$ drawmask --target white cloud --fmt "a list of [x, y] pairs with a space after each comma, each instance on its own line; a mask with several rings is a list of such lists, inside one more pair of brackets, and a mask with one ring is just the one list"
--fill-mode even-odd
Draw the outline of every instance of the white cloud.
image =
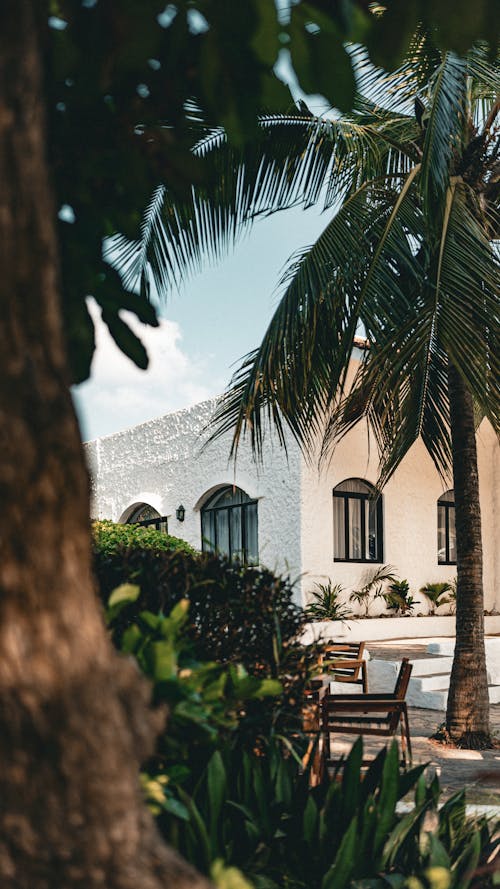
[[94, 301], [90, 299], [89, 307], [96, 329], [96, 351], [89, 380], [74, 389], [73, 393], [85, 440], [117, 431], [171, 411], [189, 406], [221, 392], [224, 388], [224, 380], [210, 373], [210, 358], [208, 354], [192, 358], [181, 349], [182, 333], [178, 323], [161, 319], [159, 328], [151, 328], [140, 323], [134, 315], [123, 311], [123, 318], [144, 344], [149, 357], [148, 371], [139, 370], [117, 347], [100, 317], [100, 312]]

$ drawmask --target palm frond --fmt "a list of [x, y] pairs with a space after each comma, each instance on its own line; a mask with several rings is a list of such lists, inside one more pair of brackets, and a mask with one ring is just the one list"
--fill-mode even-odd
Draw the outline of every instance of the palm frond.
[[[236, 375], [214, 418], [216, 426], [214, 438], [234, 426], [233, 454], [247, 431], [255, 452], [261, 453], [263, 437], [263, 421], [266, 417], [275, 423], [281, 440], [285, 439], [283, 423], [287, 425], [306, 453], [312, 453], [318, 437], [322, 432], [326, 413], [345, 388], [349, 361], [357, 328], [361, 319], [369, 333], [380, 326], [395, 293], [400, 297], [400, 270], [415, 264], [411, 241], [400, 234], [417, 228], [415, 204], [411, 197], [411, 187], [419, 171], [416, 167], [405, 179], [403, 188], [388, 176], [383, 184], [366, 183], [344, 203], [312, 247], [302, 252], [290, 266], [283, 281], [286, 289], [259, 349], [248, 357]], [[390, 290], [386, 306], [378, 297], [379, 289]]]
[[433, 76], [427, 100], [429, 108], [426, 123], [422, 162], [421, 184], [424, 206], [429, 214], [442, 197], [446, 190], [450, 174], [452, 160], [455, 153], [460, 150], [465, 129], [466, 93], [466, 78], [467, 68], [466, 61], [449, 51]]

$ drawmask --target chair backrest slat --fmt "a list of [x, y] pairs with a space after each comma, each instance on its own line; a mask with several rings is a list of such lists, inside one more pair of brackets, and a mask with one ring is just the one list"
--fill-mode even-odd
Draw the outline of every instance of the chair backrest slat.
[[394, 690], [394, 697], [398, 700], [404, 701], [408, 687], [409, 681], [413, 667], [409, 662], [408, 657], [403, 657]]

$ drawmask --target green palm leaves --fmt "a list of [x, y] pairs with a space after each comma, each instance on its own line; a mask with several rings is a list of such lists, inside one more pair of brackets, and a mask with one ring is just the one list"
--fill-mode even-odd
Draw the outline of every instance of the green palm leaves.
[[[247, 434], [256, 453], [261, 451], [265, 426], [271, 422], [285, 444], [285, 424], [305, 450], [314, 453], [319, 434], [323, 435], [323, 455], [362, 417], [366, 417], [375, 433], [381, 452], [381, 483], [389, 477], [419, 435], [442, 475], [450, 468], [449, 414], [447, 368], [449, 360], [457, 367], [481, 410], [499, 430], [498, 285], [498, 131], [495, 127], [499, 66], [476, 48], [465, 61], [452, 53], [440, 54], [422, 30], [415, 37], [403, 67], [390, 76], [371, 67], [361, 49], [352, 49], [359, 91], [353, 112], [334, 119], [314, 118], [302, 103], [295, 114], [263, 117], [258, 138], [237, 153], [219, 132], [207, 134], [194, 150], [206, 166], [205, 185], [193, 188], [189, 202], [176, 202], [164, 192], [154, 198], [145, 221], [143, 244], [130, 248], [129, 269], [146, 284], [151, 278], [161, 291], [209, 258], [218, 258], [257, 217], [298, 204], [320, 203], [332, 214], [317, 242], [293, 257], [281, 283], [282, 297], [259, 348], [245, 358], [218, 410], [216, 435], [233, 430], [233, 453]], [[355, 336], [362, 329], [371, 343], [353, 380], [347, 377]]]

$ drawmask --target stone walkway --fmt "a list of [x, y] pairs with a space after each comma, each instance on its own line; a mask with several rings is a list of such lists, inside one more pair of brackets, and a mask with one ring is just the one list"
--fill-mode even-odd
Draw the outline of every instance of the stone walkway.
[[[439, 777], [443, 801], [459, 790], [466, 787], [467, 804], [494, 806], [500, 807], [500, 748], [482, 751], [460, 750], [448, 748], [429, 739], [444, 721], [445, 714], [440, 711], [409, 707], [409, 719], [413, 753], [413, 764], [428, 763], [427, 774], [429, 778], [436, 772]], [[352, 736], [336, 736], [332, 749], [334, 753], [347, 753], [353, 741]], [[365, 737], [364, 743], [367, 756], [374, 756], [387, 739]], [[500, 703], [491, 706], [491, 721], [492, 731], [500, 741]]]
[[[427, 775], [438, 773], [443, 800], [465, 787], [468, 804], [500, 807], [500, 704], [494, 704], [489, 707], [492, 733], [499, 745], [498, 749], [478, 751], [450, 749], [429, 739], [446, 719], [444, 712], [413, 707], [409, 707], [409, 718], [414, 764], [428, 762]], [[397, 642], [367, 643], [371, 658], [396, 660], [401, 658], [402, 647], [399, 639]], [[426, 656], [426, 646], [421, 642], [404, 640], [404, 654], [412, 660]], [[337, 752], [348, 752], [352, 743], [352, 736], [340, 736], [335, 739], [333, 750]], [[367, 756], [373, 756], [386, 740], [366, 737], [365, 748]]]

